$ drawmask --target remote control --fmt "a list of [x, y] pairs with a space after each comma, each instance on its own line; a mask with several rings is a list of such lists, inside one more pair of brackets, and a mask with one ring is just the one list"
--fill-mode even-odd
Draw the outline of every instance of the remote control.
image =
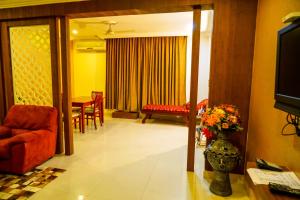
[[293, 195], [300, 197], [300, 189], [295, 189], [288, 186], [287, 185], [283, 185], [270, 182], [269, 184], [269, 188], [271, 192], [275, 193], [279, 193]]
[[273, 163], [265, 161], [266, 160], [260, 159], [256, 159], [256, 163], [258, 168], [263, 169], [265, 169], [275, 171], [283, 171], [283, 169], [279, 166]]

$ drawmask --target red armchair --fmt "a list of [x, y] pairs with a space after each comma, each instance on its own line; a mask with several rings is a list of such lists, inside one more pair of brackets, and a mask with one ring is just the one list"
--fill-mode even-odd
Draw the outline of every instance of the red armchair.
[[15, 105], [10, 109], [2, 126], [0, 126], [0, 172], [4, 172], [16, 174], [23, 174], [29, 171], [36, 166], [39, 165], [53, 156], [54, 156], [56, 147], [57, 127], [57, 111], [54, 107], [25, 105]]

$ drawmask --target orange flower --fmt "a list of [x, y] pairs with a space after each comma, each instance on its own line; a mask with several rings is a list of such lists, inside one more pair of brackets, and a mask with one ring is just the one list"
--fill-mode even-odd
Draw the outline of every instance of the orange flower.
[[236, 122], [237, 124], [237, 117], [235, 116], [229, 116], [229, 121], [230, 121], [235, 124]]
[[220, 120], [217, 115], [213, 114], [209, 116], [208, 116], [206, 120], [207, 125], [209, 126], [213, 126], [217, 123], [221, 121]]
[[225, 108], [227, 112], [234, 113], [235, 110], [234, 109], [232, 106], [229, 106]]
[[242, 130], [240, 118], [238, 110], [234, 105], [226, 104], [222, 104], [218, 106], [214, 106], [213, 108], [207, 108], [205, 112], [201, 115], [201, 126], [204, 128], [209, 128], [209, 130], [215, 132], [222, 131], [222, 129], [237, 131], [238, 131]]
[[222, 123], [222, 128], [226, 129], [230, 128], [229, 127], [228, 123]]

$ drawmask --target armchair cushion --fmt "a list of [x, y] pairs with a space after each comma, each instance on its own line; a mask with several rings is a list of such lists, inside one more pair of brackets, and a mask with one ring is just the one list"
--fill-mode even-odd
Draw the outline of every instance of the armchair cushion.
[[12, 133], [10, 128], [4, 126], [0, 126], [0, 140], [4, 138], [6, 138], [11, 137]]
[[55, 131], [56, 133], [57, 125], [57, 113], [56, 109], [51, 107], [45, 106], [23, 105], [15, 105], [10, 108], [10, 109], [4, 121], [3, 125], [13, 129], [22, 129], [37, 130], [42, 129], [46, 130]]

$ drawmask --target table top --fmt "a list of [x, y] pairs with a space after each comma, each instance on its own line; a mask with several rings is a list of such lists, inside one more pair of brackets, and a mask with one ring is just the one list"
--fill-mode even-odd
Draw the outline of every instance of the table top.
[[93, 99], [89, 96], [82, 96], [78, 97], [72, 98], [72, 103], [81, 103], [92, 102], [95, 100], [91, 100]]
[[[254, 185], [254, 184], [249, 175], [247, 171], [246, 172], [245, 177], [247, 185], [248, 185], [249, 189], [251, 189], [253, 193], [256, 197], [256, 199], [265, 200], [294, 200], [299, 199], [299, 198], [291, 196], [288, 196], [280, 194], [275, 194], [271, 192], [270, 191], [268, 185]], [[256, 168], [256, 163], [254, 162], [247, 162], [247, 169], [250, 168]], [[290, 171], [287, 169], [289, 168], [283, 167], [284, 171]], [[251, 198], [251, 195], [250, 196]]]

